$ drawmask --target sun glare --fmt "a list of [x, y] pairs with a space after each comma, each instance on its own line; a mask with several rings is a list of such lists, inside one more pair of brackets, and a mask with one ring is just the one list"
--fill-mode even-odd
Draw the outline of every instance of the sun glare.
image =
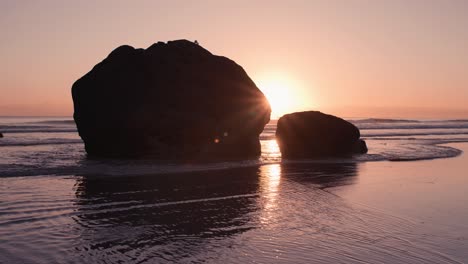
[[294, 92], [291, 82], [286, 79], [278, 78], [267, 78], [269, 79], [262, 80], [258, 82], [258, 86], [266, 96], [271, 106], [272, 110], [272, 117], [277, 118], [283, 115], [292, 111], [295, 106], [295, 103], [292, 96]]

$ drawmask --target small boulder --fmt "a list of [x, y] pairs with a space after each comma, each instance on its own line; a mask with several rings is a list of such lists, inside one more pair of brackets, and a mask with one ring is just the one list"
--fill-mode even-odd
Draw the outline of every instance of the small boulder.
[[346, 156], [351, 154], [366, 153], [367, 149], [366, 143], [360, 139], [360, 133], [358, 128], [349, 122], [335, 116], [329, 115], [316, 111], [308, 111], [289, 114], [283, 116], [278, 120], [277, 127], [276, 136], [279, 147], [283, 157], [288, 158], [308, 158], [327, 157]]
[[0, 131], [0, 138], [3, 138], [3, 135]]

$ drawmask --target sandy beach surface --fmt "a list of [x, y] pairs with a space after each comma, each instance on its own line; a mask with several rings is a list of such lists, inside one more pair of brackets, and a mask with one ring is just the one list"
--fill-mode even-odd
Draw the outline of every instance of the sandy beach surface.
[[435, 251], [443, 252], [463, 262], [468, 261], [468, 224], [468, 156], [468, 143], [457, 143], [447, 145], [462, 150], [463, 154], [454, 158], [405, 162], [372, 162], [360, 164], [358, 180], [354, 184], [327, 189], [331, 192], [351, 203], [368, 208], [370, 210], [383, 213], [412, 223], [415, 234], [420, 236], [420, 241]]

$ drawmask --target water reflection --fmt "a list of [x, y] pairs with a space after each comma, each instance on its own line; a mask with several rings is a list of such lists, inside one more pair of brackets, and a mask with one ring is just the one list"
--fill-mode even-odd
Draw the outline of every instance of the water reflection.
[[275, 215], [275, 211], [278, 207], [277, 201], [277, 197], [279, 193], [279, 189], [281, 178], [281, 168], [280, 164], [272, 164], [259, 167], [260, 185], [262, 194], [261, 196], [264, 201], [264, 207], [262, 211], [261, 222], [262, 224], [266, 224], [271, 223]]
[[194, 258], [205, 259], [205, 252], [229, 247], [241, 234], [266, 227], [270, 231], [288, 219], [291, 210], [303, 210], [299, 208], [289, 208], [291, 193], [300, 189], [296, 186], [301, 185], [301, 191], [314, 193], [314, 189], [353, 183], [357, 169], [356, 164], [272, 164], [256, 167], [162, 175], [113, 177], [95, 176], [84, 176], [77, 180], [75, 187], [77, 214], [73, 217], [81, 234], [81, 240], [74, 249], [79, 253], [87, 256], [91, 262], [104, 254], [108, 254], [120, 260], [139, 259], [143, 260], [190, 261]]
[[283, 177], [287, 177], [288, 180], [299, 182], [305, 184], [310, 184], [318, 188], [323, 189], [327, 188], [353, 184], [358, 180], [359, 163], [351, 162], [344, 163], [344, 162], [335, 163], [329, 162], [323, 163], [290, 163], [282, 165], [281, 169]]
[[189, 256], [200, 254], [209, 246], [212, 240], [228, 241], [231, 236], [242, 233], [255, 227], [257, 222], [251, 218], [253, 212], [258, 211], [256, 200], [259, 194], [258, 167], [219, 171], [146, 176], [118, 177], [81, 177], [76, 184], [77, 204], [80, 212], [75, 218], [76, 223], [82, 228], [82, 238], [87, 241], [77, 251], [84, 252], [93, 251], [89, 254], [99, 254], [103, 250], [107, 250], [126, 258], [134, 258], [136, 253], [146, 260], [153, 258], [174, 261], [180, 261]]
[[261, 148], [262, 152], [261, 157], [263, 161], [271, 162], [272, 161], [277, 161], [277, 162], [281, 161], [281, 151], [280, 153], [279, 147], [276, 140], [275, 139], [271, 139], [269, 140], [262, 140], [261, 143]]

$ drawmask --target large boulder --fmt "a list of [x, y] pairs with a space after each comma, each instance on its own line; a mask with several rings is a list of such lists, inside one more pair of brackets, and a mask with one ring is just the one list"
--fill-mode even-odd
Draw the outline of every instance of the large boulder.
[[312, 158], [323, 157], [344, 156], [357, 153], [367, 153], [367, 148], [365, 142], [359, 139], [360, 133], [358, 128], [352, 124], [338, 117], [321, 113], [317, 111], [309, 111], [305, 112], [300, 112], [284, 115], [278, 121], [277, 126], [276, 137], [283, 158]]
[[214, 55], [196, 43], [185, 40], [177, 40], [166, 43], [158, 42], [146, 49], [136, 49], [130, 46], [121, 46], [110, 53], [106, 59], [99, 63], [88, 73], [74, 83], [72, 89], [74, 108], [74, 119], [88, 155], [106, 157], [149, 156], [165, 159], [205, 159], [246, 158], [258, 156], [260, 152], [259, 135], [270, 118], [271, 109], [264, 95], [241, 67], [233, 61], [225, 57]]

